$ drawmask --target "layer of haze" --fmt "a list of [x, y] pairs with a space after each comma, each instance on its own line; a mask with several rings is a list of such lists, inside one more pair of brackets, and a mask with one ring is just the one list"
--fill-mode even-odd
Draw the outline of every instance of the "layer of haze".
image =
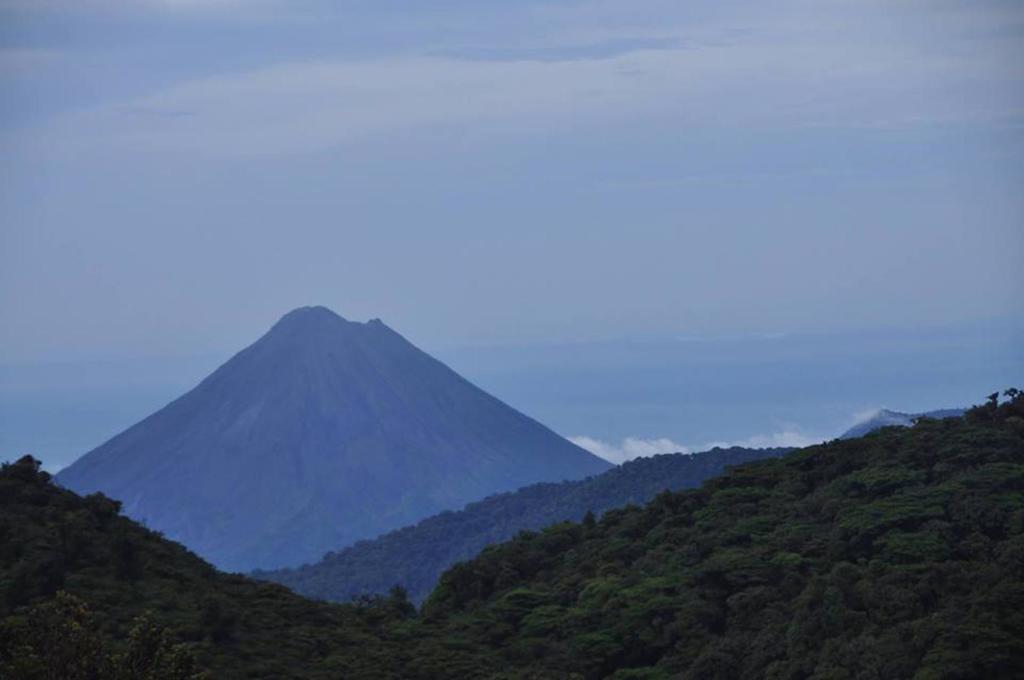
[[689, 446], [719, 441], [786, 443], [832, 434], [859, 409], [957, 406], [1024, 377], [1019, 320], [1024, 317], [1024, 6], [1008, 1], [787, 0], [776, 3], [644, 0], [401, 3], [376, 0], [0, 0], [0, 459], [32, 449], [57, 468], [174, 396], [295, 306], [323, 303], [350, 319], [382, 318], [413, 341], [561, 433], [648, 453], [647, 439]]

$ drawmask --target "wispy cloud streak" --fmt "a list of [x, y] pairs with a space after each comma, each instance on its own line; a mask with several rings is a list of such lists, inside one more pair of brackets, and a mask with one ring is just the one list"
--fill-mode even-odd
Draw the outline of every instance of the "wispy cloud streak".
[[[578, 26], [562, 35], [545, 35], [520, 48], [454, 46], [422, 52], [357, 59], [323, 58], [272, 63], [242, 71], [190, 79], [146, 96], [106, 104], [53, 121], [36, 137], [78, 154], [87, 138], [96, 150], [175, 151], [185, 153], [256, 155], [313, 151], [371, 137], [451, 125], [479, 133], [534, 133], [624, 124], [653, 124], [668, 120], [677, 134], [707, 128], [777, 129], [827, 127], [895, 129], [958, 123], [1005, 124], [1024, 112], [1023, 69], [1007, 59], [1015, 50], [1005, 45], [1022, 31], [1014, 22], [998, 33], [995, 10], [952, 15], [923, 11], [941, 30], [934, 36], [916, 30], [887, 36], [878, 13], [812, 11], [800, 22], [782, 12], [750, 32], [722, 20], [698, 26], [628, 26], [618, 29]], [[990, 35], [967, 54], [940, 48], [936, 41], [963, 38], [950, 25], [954, 18]], [[124, 111], [196, 111], [187, 119], [125, 120]], [[155, 4], [172, 7], [223, 6], [231, 1], [164, 0]]]
[[610, 462], [618, 464], [637, 458], [670, 453], [682, 453], [687, 454], [717, 448], [741, 447], [748, 448], [774, 448], [791, 447], [798, 448], [812, 445], [822, 442], [824, 438], [810, 436], [793, 427], [779, 432], [757, 435], [737, 440], [725, 441], [714, 441], [694, 446], [684, 445], [667, 438], [626, 437], [618, 444], [586, 436], [575, 436], [569, 438], [573, 443]]

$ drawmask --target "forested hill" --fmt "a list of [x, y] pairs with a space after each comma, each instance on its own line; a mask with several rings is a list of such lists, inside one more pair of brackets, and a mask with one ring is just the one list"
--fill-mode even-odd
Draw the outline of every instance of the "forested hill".
[[399, 592], [349, 605], [311, 602], [275, 585], [220, 573], [181, 547], [118, 515], [117, 504], [99, 495], [83, 498], [54, 486], [30, 458], [0, 470], [0, 677], [192, 680], [197, 678], [576, 679], [914, 678], [941, 679], [1024, 677], [1024, 398], [1014, 391], [1011, 403], [990, 402], [959, 419], [921, 422], [913, 428], [889, 428], [860, 439], [837, 441], [733, 468], [698, 489], [659, 494], [651, 503], [523, 534], [447, 571], [419, 614]]
[[29, 457], [0, 469], [0, 677], [4, 680], [182, 680], [196, 678], [340, 678], [353, 669], [362, 677], [373, 677], [374, 668], [386, 668], [390, 653], [375, 657], [387, 636], [380, 630], [380, 620], [397, 625], [413, 608], [399, 599], [381, 600], [362, 608], [308, 601], [277, 585], [219, 572], [181, 546], [119, 515], [120, 504], [97, 494], [82, 498], [53, 484]]
[[544, 671], [544, 677], [627, 678], [1024, 678], [1024, 397], [1010, 390], [1011, 402], [998, 407], [994, 399], [960, 419], [922, 421], [913, 429], [889, 428], [860, 439], [837, 441], [733, 469], [698, 490], [662, 494], [646, 507], [607, 512], [599, 523], [561, 525], [512, 540], [446, 572], [423, 613], [436, 626], [492, 650], [500, 667]]
[[414, 525], [327, 555], [319, 562], [299, 568], [254, 573], [255, 577], [280, 583], [306, 596], [344, 602], [360, 594], [385, 593], [396, 584], [405, 588], [414, 602], [421, 602], [433, 590], [441, 573], [457, 562], [475, 557], [485, 546], [509, 539], [524, 530], [535, 530], [563, 521], [581, 521], [588, 511], [598, 515], [612, 508], [645, 503], [662, 491], [695, 487], [729, 467], [767, 457], [780, 457], [792, 449], [747, 449], [735, 447], [692, 454], [668, 454], [635, 460], [586, 480], [536, 484], [469, 504], [462, 511], [441, 513]]

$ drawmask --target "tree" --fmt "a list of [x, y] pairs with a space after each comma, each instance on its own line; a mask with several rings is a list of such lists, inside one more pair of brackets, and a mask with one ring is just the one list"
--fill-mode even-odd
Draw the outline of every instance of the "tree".
[[91, 615], [84, 602], [60, 590], [53, 600], [28, 609], [23, 616], [7, 622], [0, 637], [3, 641], [0, 651], [0, 677], [22, 678], [26, 680], [61, 678], [65, 680], [93, 680], [101, 677], [104, 664], [102, 639], [96, 634]]
[[194, 658], [184, 646], [173, 644], [166, 630], [154, 623], [147, 613], [138, 618], [129, 635], [128, 648], [123, 654], [114, 657], [114, 666], [118, 680], [191, 680], [203, 677], [196, 669]]
[[111, 651], [97, 631], [99, 627], [84, 601], [60, 590], [53, 599], [24, 610], [21, 615], [7, 619], [0, 628], [0, 678], [17, 678], [21, 680], [50, 680], [56, 678], [63, 680], [202, 680], [207, 676], [197, 670], [194, 658], [186, 647], [172, 642], [166, 630], [154, 624], [147, 614], [135, 620], [125, 651]]
[[395, 584], [389, 591], [387, 602], [388, 607], [399, 619], [406, 619], [411, 618], [416, 615], [416, 608], [410, 600], [406, 589], [400, 585]]

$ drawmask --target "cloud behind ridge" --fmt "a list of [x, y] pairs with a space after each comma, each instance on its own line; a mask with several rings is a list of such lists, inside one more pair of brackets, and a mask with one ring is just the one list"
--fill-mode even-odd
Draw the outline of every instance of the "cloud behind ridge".
[[679, 443], [667, 438], [626, 437], [618, 444], [583, 435], [568, 437], [573, 443], [610, 462], [620, 464], [636, 458], [672, 453], [691, 453], [708, 450], [718, 447], [722, 448], [739, 447], [749, 448], [804, 447], [822, 442], [824, 438], [807, 435], [795, 428], [787, 428], [778, 432], [755, 435], [739, 440], [710, 442], [697, 446], [691, 446]]

